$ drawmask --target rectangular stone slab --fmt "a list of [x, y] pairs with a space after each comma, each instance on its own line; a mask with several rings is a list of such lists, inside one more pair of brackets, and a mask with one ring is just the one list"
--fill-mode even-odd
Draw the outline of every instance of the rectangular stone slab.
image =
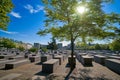
[[57, 59], [51, 59], [47, 61], [42, 64], [42, 72], [48, 73], [52, 73], [55, 72], [55, 71], [59, 65], [59, 60]]
[[20, 60], [22, 61], [18, 61], [5, 64], [5, 69], [12, 69], [20, 66], [25, 64], [29, 63], [29, 60]]
[[105, 62], [105, 66], [109, 68], [119, 74], [120, 74], [120, 60], [114, 59], [106, 59]]
[[35, 62], [39, 61], [40, 63], [40, 56], [32, 56], [30, 57], [29, 58], [30, 62]]
[[116, 59], [120, 60], [120, 57], [118, 56], [108, 56], [108, 58], [115, 59]]
[[52, 56], [48, 55], [43, 55], [45, 56], [41, 56], [41, 62], [44, 62], [48, 60], [52, 59]]
[[59, 65], [61, 65], [63, 61], [63, 56], [58, 55], [53, 57], [55, 58], [53, 59], [59, 59]]
[[83, 62], [81, 63], [87, 66], [88, 65], [92, 65], [92, 57], [88, 56], [82, 56], [81, 62]]
[[[72, 55], [68, 56], [68, 64], [71, 65], [72, 64], [71, 60], [72, 60], [71, 56]], [[73, 56], [73, 60], [75, 63], [73, 64], [76, 65], [76, 61], [75, 60], [77, 59], [75, 58], [77, 57]]]
[[14, 60], [2, 60], [4, 61], [0, 61], [0, 68], [5, 68], [5, 64], [16, 61]]
[[104, 56], [99, 55], [95, 55], [94, 57], [94, 61], [103, 65], [105, 64], [105, 61], [106, 57]]
[[4, 59], [2, 58], [7, 59], [8, 59], [15, 56], [16, 55], [0, 55], [0, 59]]

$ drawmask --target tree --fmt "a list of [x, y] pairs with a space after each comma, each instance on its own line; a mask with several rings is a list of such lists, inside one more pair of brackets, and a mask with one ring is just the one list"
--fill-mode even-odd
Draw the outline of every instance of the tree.
[[38, 49], [34, 47], [33, 47], [28, 50], [31, 52], [37, 52]]
[[12, 1], [10, 0], [0, 0], [0, 29], [6, 30], [7, 29], [7, 25], [9, 21], [10, 21], [8, 16], [7, 15], [11, 10], [13, 7]]
[[9, 48], [16, 48], [16, 44], [14, 42], [7, 38], [1, 38], [0, 44], [3, 45], [0, 47]]
[[23, 46], [19, 46], [18, 48], [20, 51], [24, 51], [25, 49]]
[[48, 43], [48, 44], [47, 48], [53, 51], [53, 50], [57, 50], [57, 47], [56, 40], [53, 36], [52, 38], [52, 42]]
[[117, 40], [113, 40], [113, 41], [110, 45], [110, 49], [114, 51], [120, 51], [120, 39], [115, 39]]
[[[114, 30], [112, 24], [116, 22], [120, 19], [120, 16], [117, 14], [112, 13], [110, 14], [105, 14], [102, 10], [102, 5], [100, 5], [104, 2], [108, 2], [108, 0], [74, 0], [42, 0], [45, 5], [46, 17], [47, 17], [45, 21], [45, 29], [41, 30], [36, 34], [38, 34], [42, 36], [48, 33], [50, 33], [55, 37], [60, 40], [67, 40], [71, 41], [71, 58], [72, 56], [71, 65], [71, 70], [73, 70], [75, 66], [75, 63], [73, 59], [74, 51], [74, 43], [77, 38], [82, 38], [84, 41], [85, 37], [86, 37], [105, 38], [109, 36], [114, 36], [114, 33], [111, 31], [109, 30]], [[87, 8], [88, 8], [89, 11], [84, 12], [84, 14], [81, 14], [76, 12], [76, 7], [78, 7], [79, 6], [83, 6]]]
[[47, 48], [43, 47], [41, 49], [43, 52], [47, 52], [48, 51]]
[[98, 44], [96, 44], [95, 47], [96, 50], [101, 50], [101, 46]]

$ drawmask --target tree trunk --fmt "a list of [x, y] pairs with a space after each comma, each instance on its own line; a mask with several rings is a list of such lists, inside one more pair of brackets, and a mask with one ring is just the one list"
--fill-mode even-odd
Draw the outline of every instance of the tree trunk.
[[71, 65], [71, 69], [72, 71], [75, 67], [75, 63], [76, 63], [74, 59], [74, 41], [71, 37], [71, 62], [70, 67]]

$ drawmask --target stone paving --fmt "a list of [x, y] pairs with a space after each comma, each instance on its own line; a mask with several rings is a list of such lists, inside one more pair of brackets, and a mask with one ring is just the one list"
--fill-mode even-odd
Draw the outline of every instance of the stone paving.
[[[12, 73], [13, 74], [21, 74], [18, 76], [14, 77], [14, 79], [12, 77], [12, 80], [36, 80], [40, 80], [41, 77], [44, 80], [45, 77], [46, 79], [46, 77], [50, 79], [48, 80], [120, 80], [120, 75], [112, 71], [106, 67], [95, 62], [93, 62], [93, 66], [90, 66], [86, 67], [81, 64], [81, 63], [76, 60], [77, 61], [76, 64], [76, 68], [71, 72], [70, 73], [70, 68], [67, 64], [68, 62], [67, 58], [62, 64], [63, 65], [60, 65], [54, 73], [50, 74], [43, 73], [41, 72], [42, 68], [42, 65], [39, 63], [31, 63], [23, 65], [14, 69], [7, 70], [1, 69], [0, 72], [0, 80], [1, 80], [1, 78], [8, 76]], [[5, 80], [9, 80], [9, 78], [7, 79], [2, 79]], [[35, 79], [36, 78], [37, 78], [39, 79]]]

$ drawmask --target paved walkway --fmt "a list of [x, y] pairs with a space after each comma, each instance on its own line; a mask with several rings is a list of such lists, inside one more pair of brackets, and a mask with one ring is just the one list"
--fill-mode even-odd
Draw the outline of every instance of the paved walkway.
[[[60, 80], [81, 80], [79, 79], [86, 80], [84, 79], [91, 80], [120, 80], [120, 75], [117, 74], [106, 67], [94, 62], [93, 61], [93, 66], [88, 67], [84, 67], [81, 63], [77, 61], [76, 64], [76, 68], [71, 72], [70, 73], [70, 68], [67, 64], [67, 58], [57, 69], [55, 73], [51, 74], [45, 74], [41, 72], [42, 66], [41, 64], [37, 63], [31, 63], [18, 67], [14, 69], [6, 70], [2, 70], [1, 68], [0, 73], [0, 78], [2, 78], [11, 74], [11, 73], [14, 74], [22, 74], [13, 78], [15, 79], [12, 78], [12, 80], [31, 80], [33, 78], [34, 78], [33, 80], [37, 80], [37, 79], [35, 79], [36, 77], [37, 76], [38, 80], [39, 80], [41, 77], [43, 80], [45, 76], [46, 77], [50, 79], [51, 77], [51, 80], [57, 80], [55, 79]], [[40, 76], [40, 78], [38, 77]]]
[[93, 66], [85, 67], [79, 62], [76, 60], [76, 68], [71, 72], [70, 73], [70, 68], [67, 64], [67, 60], [65, 60], [63, 64], [58, 67], [55, 73], [51, 74], [46, 78], [49, 78], [51, 80], [120, 80], [120, 75], [117, 74], [106, 67], [97, 63], [93, 62]]
[[13, 80], [15, 78], [20, 76], [22, 74], [15, 73], [11, 73], [8, 75], [4, 76], [0, 78], [0, 80]]

